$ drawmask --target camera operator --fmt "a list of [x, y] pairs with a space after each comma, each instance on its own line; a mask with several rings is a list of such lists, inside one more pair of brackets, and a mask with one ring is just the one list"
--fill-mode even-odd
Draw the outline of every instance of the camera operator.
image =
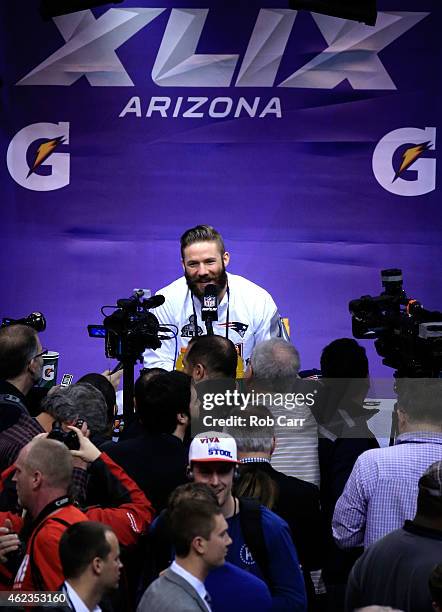
[[30, 416], [26, 405], [26, 396], [34, 385], [40, 381], [42, 375], [44, 351], [37, 333], [33, 328], [25, 325], [14, 325], [0, 328], [0, 432], [15, 424], [23, 414]]

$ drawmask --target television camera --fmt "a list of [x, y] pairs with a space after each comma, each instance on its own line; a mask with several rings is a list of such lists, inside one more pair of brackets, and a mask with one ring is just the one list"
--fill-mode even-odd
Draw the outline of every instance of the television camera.
[[419, 301], [407, 297], [403, 287], [402, 269], [387, 269], [381, 271], [381, 278], [384, 291], [378, 296], [366, 295], [349, 302], [349, 308], [352, 318], [352, 333], [358, 339], [375, 339], [375, 349], [382, 358], [383, 364], [396, 370], [395, 377], [423, 378], [439, 377], [442, 371], [442, 312], [426, 310]]

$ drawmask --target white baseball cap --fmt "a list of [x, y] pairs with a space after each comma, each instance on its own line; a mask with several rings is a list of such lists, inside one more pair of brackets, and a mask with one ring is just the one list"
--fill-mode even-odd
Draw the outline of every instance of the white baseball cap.
[[238, 463], [237, 454], [237, 447], [235, 439], [227, 433], [210, 431], [198, 434], [193, 440], [190, 446], [189, 453], [189, 465], [193, 462], [201, 462], [218, 461], [234, 463]]

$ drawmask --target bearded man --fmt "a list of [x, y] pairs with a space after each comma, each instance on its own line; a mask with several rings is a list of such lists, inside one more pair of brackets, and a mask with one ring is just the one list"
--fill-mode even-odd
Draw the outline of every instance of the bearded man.
[[176, 359], [186, 348], [190, 338], [208, 333], [201, 316], [201, 308], [206, 285], [215, 285], [218, 299], [218, 320], [213, 322], [213, 333], [228, 338], [234, 343], [241, 358], [247, 363], [254, 345], [272, 337], [281, 337], [283, 333], [277, 308], [269, 293], [255, 284], [240, 276], [227, 273], [226, 268], [230, 260], [230, 255], [225, 249], [223, 238], [218, 231], [208, 225], [200, 225], [186, 231], [181, 238], [181, 254], [184, 276], [157, 292], [165, 297], [165, 303], [154, 311], [162, 325], [171, 324], [178, 328], [178, 346], [176, 352], [174, 340], [163, 342], [161, 348], [155, 351], [147, 350], [144, 354], [144, 367], [160, 367], [169, 370], [175, 368]]

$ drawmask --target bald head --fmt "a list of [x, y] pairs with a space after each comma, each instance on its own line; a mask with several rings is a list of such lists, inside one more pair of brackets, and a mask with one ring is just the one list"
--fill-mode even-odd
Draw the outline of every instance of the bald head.
[[56, 489], [62, 489], [67, 490], [71, 482], [73, 466], [73, 458], [67, 447], [62, 443], [55, 440], [44, 438], [39, 438], [32, 441], [21, 450], [18, 461], [21, 460], [23, 467], [30, 473], [39, 472], [46, 487]]

